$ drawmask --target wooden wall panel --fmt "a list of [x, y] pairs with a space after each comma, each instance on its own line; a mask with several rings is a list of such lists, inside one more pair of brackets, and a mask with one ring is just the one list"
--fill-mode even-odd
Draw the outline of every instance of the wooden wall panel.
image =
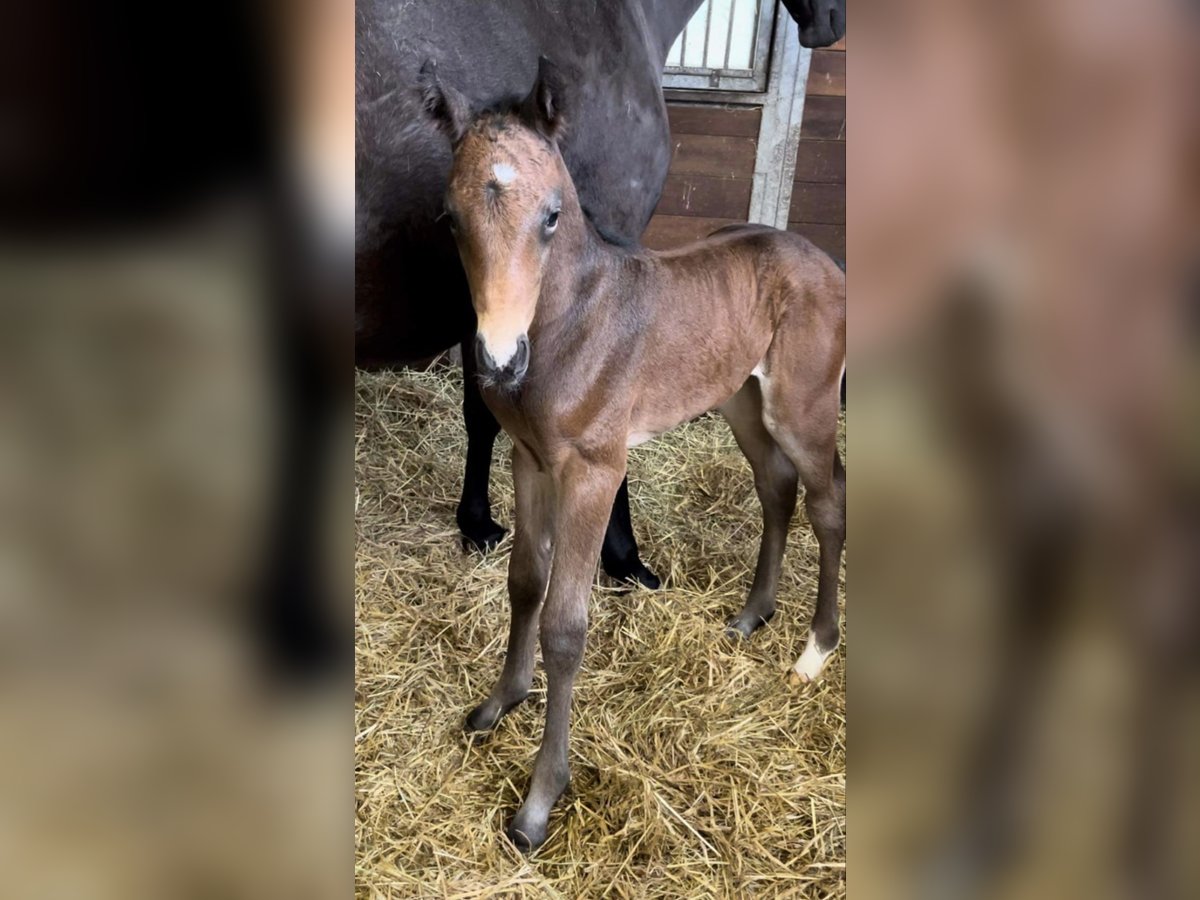
[[799, 182], [811, 182], [845, 184], [846, 176], [845, 141], [801, 140], [798, 147], [795, 180]]
[[664, 249], [693, 241], [724, 225], [745, 220], [748, 214], [761, 113], [760, 107], [728, 107], [691, 103], [669, 103], [668, 109], [672, 138], [672, 157], [667, 180], [653, 218], [643, 237], [643, 244], [654, 249]]
[[670, 103], [668, 107], [668, 118], [672, 135], [718, 135], [757, 138], [761, 120], [761, 107], [746, 107], [734, 108], [696, 104]]
[[846, 52], [830, 49], [813, 50], [809, 74], [807, 95], [846, 95]]
[[752, 184], [751, 177], [720, 178], [700, 175], [674, 174], [668, 176], [655, 214], [745, 219], [748, 213]]
[[804, 235], [827, 252], [844, 261], [846, 253], [846, 220], [845, 205], [846, 163], [845, 148], [846, 126], [846, 38], [830, 48], [814, 51], [811, 61], [808, 86], [789, 215], [789, 230]]
[[801, 132], [801, 139], [845, 140], [846, 132], [846, 98], [842, 96], [811, 95], [806, 97]]
[[756, 139], [717, 135], [681, 135], [675, 137], [669, 174], [689, 174], [725, 177], [752, 177], [756, 152]]
[[846, 234], [844, 225], [837, 225], [791, 222], [788, 226], [788, 231], [803, 235], [824, 251], [841, 260], [845, 261]]
[[794, 182], [788, 218], [789, 222], [800, 222], [845, 225], [845, 184], [829, 183]]
[[655, 214], [643, 236], [642, 244], [652, 249], [661, 250], [679, 246], [698, 240], [724, 225], [744, 222], [744, 218], [740, 219], [667, 215]]

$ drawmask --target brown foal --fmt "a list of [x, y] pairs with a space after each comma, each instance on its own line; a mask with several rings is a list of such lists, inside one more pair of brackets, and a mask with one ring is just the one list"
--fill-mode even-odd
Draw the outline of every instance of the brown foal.
[[772, 617], [787, 531], [802, 480], [809, 520], [819, 541], [820, 562], [816, 609], [808, 644], [795, 669], [805, 679], [815, 679], [839, 641], [837, 583], [845, 529], [845, 474], [835, 443], [845, 354], [845, 279], [833, 261], [802, 237], [759, 226], [730, 227], [681, 250], [657, 254], [604, 243], [586, 219], [555, 140], [562, 125], [552, 67], [543, 60], [533, 92], [511, 110], [472, 114], [464, 98], [426, 69], [426, 107], [455, 146], [446, 206], [467, 275], [478, 320], [476, 351], [487, 404], [512, 439], [517, 524], [508, 575], [512, 613], [505, 668], [489, 696], [466, 719], [469, 732], [488, 731], [529, 693], [539, 635], [548, 681], [545, 731], [526, 800], [507, 831], [517, 845], [528, 850], [544, 842], [550, 810], [568, 783], [568, 729], [573, 683], [582, 659], [588, 618], [587, 603], [612, 502], [625, 473], [627, 450], [713, 408], [721, 410], [752, 467], [765, 523], [749, 601], [727, 626], [732, 634], [746, 637]]

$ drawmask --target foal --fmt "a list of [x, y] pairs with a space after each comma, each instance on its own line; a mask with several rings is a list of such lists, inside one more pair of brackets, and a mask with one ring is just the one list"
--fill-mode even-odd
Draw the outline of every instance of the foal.
[[845, 359], [845, 278], [833, 261], [798, 236], [755, 225], [727, 228], [692, 246], [667, 253], [633, 251], [606, 244], [588, 224], [556, 143], [562, 123], [552, 69], [543, 59], [532, 93], [511, 111], [473, 114], [462, 95], [427, 75], [425, 106], [453, 141], [454, 157], [445, 204], [469, 281], [479, 325], [475, 348], [486, 403], [512, 438], [516, 529], [508, 576], [512, 615], [504, 669], [490, 696], [467, 716], [467, 731], [488, 731], [530, 691], [538, 632], [548, 677], [546, 723], [527, 798], [507, 831], [517, 845], [528, 850], [544, 842], [550, 810], [568, 783], [568, 726], [572, 689], [584, 650], [588, 598], [612, 500], [625, 475], [627, 450], [712, 408], [720, 409], [752, 467], [764, 517], [764, 533], [749, 599], [727, 628], [745, 637], [772, 617], [788, 525], [796, 503], [798, 478], [804, 482], [806, 507], [820, 546], [819, 586], [811, 634], [796, 671], [814, 680], [838, 642], [837, 579], [844, 538], [844, 472], [836, 447], [839, 389]]

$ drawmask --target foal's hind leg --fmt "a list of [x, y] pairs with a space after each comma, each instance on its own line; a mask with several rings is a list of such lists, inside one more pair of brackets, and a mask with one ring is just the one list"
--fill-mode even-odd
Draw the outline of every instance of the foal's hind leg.
[[762, 396], [757, 379], [752, 377], [720, 410], [732, 429], [739, 446], [751, 465], [763, 513], [763, 534], [753, 583], [744, 608], [727, 623], [726, 633], [732, 637], [749, 637], [754, 630], [769, 621], [775, 612], [777, 588], [788, 529], [795, 508], [797, 493], [797, 470], [764, 426], [762, 414]]
[[806, 647], [793, 669], [802, 681], [815, 681], [819, 676], [827, 660], [839, 644], [840, 634], [837, 594], [840, 563], [845, 537], [845, 469], [835, 447], [832, 453], [833, 475], [825, 489], [816, 490], [806, 484], [806, 512], [818, 539], [820, 554], [818, 592], [815, 613]]
[[794, 360], [791, 366], [781, 363], [777, 372], [770, 354], [763, 384], [763, 423], [796, 468], [805, 487], [805, 508], [820, 547], [819, 575], [815, 613], [806, 647], [794, 670], [803, 681], [815, 681], [840, 640], [837, 592], [841, 559], [845, 538], [845, 470], [836, 447], [842, 355], [838, 360], [811, 352], [807, 354], [778, 354], [775, 359]]

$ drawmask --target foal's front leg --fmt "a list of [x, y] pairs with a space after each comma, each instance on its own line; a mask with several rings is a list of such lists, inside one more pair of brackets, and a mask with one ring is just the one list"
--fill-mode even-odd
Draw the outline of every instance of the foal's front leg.
[[535, 461], [519, 443], [514, 443], [512, 461], [513, 480], [516, 505], [515, 538], [508, 570], [508, 587], [511, 610], [510, 632], [503, 672], [486, 700], [468, 715], [464, 727], [468, 733], [487, 732], [494, 728], [507, 712], [527, 697], [534, 669], [538, 624], [538, 615], [547, 587], [552, 556], [553, 486], [548, 475], [539, 472]]
[[624, 474], [624, 451], [610, 466], [599, 466], [575, 456], [555, 471], [556, 510], [553, 566], [548, 591], [540, 616], [540, 637], [548, 685], [545, 730], [526, 799], [506, 833], [521, 850], [536, 849], [546, 838], [549, 812], [569, 782], [568, 733], [573, 684], [582, 659], [585, 644], [590, 590], [611, 504]]

